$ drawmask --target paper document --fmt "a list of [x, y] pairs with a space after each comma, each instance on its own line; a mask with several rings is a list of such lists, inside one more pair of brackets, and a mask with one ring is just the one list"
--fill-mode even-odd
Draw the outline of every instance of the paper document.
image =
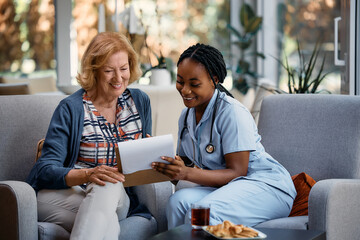
[[162, 156], [175, 157], [174, 151], [173, 138], [171, 134], [168, 135], [165, 135], [146, 138], [130, 141], [118, 142], [118, 146], [121, 163], [122, 171], [123, 174], [130, 174], [139, 171], [144, 170], [151, 169], [151, 162], [160, 162], [169, 163], [166, 161], [161, 159]]

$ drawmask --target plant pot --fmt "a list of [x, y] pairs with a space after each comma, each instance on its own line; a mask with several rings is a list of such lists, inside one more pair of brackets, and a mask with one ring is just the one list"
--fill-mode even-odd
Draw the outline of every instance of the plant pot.
[[151, 70], [150, 83], [152, 85], [158, 85], [156, 86], [163, 85], [161, 86], [171, 85], [171, 76], [170, 72], [166, 69], [153, 69]]

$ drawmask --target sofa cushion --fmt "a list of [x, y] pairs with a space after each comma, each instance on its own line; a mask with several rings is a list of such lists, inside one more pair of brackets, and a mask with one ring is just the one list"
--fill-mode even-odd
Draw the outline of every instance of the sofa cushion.
[[308, 198], [312, 187], [316, 182], [314, 179], [307, 174], [303, 172], [296, 175], [292, 176], [292, 179], [296, 189], [297, 193], [297, 195], [294, 201], [292, 209], [289, 216], [301, 216], [308, 215]]
[[256, 228], [274, 228], [293, 229], [300, 229], [307, 230], [308, 228], [308, 216], [296, 216], [294, 217], [290, 217], [275, 219], [264, 222], [259, 224], [254, 227]]

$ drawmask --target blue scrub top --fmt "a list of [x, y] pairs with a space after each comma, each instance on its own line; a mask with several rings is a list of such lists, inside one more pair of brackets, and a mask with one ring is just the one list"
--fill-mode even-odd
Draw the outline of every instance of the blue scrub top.
[[[196, 126], [195, 111], [194, 107], [190, 109], [187, 119], [187, 128], [184, 132], [180, 143], [180, 133], [184, 126], [184, 119], [186, 114], [187, 108], [183, 110], [179, 119], [178, 146], [178, 155], [187, 157], [195, 163], [200, 168], [213, 170], [226, 168], [226, 163], [224, 157], [225, 154], [241, 151], [250, 151], [250, 155], [247, 176], [242, 176], [232, 180], [248, 179], [249, 180], [260, 181], [279, 189], [285, 192], [295, 199], [296, 191], [290, 175], [286, 169], [278, 162], [265, 152], [264, 148], [260, 142], [261, 137], [258, 133], [256, 124], [251, 114], [246, 107], [236, 100], [217, 90], [216, 89], [199, 123]], [[212, 131], [212, 143], [215, 147], [215, 151], [210, 154], [205, 151], [206, 146], [210, 143], [210, 136], [212, 117], [215, 101], [217, 106], [215, 119]], [[219, 93], [218, 100], [215, 99]]]

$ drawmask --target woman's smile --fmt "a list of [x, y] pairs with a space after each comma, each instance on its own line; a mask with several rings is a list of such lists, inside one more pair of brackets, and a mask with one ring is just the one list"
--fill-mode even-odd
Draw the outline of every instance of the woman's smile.
[[121, 89], [122, 85], [122, 83], [116, 83], [118, 84], [110, 83], [111, 86], [116, 89]]
[[195, 97], [188, 97], [182, 96], [185, 101], [189, 101], [194, 100], [197, 98]]

